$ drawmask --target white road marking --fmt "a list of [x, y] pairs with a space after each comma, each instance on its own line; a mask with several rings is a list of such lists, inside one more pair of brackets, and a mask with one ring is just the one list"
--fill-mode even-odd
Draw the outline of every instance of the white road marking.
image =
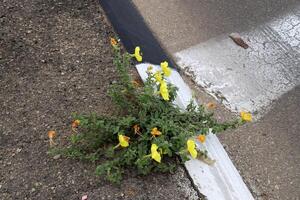
[[227, 35], [223, 35], [179, 52], [175, 53], [177, 63], [187, 74], [191, 75], [195, 82], [206, 89], [210, 93], [216, 97], [225, 99], [224, 104], [233, 111], [247, 110], [253, 112], [258, 111], [259, 114], [263, 113], [264, 108], [268, 108], [271, 102], [300, 83], [300, 6], [294, 13], [284, 16], [279, 19], [267, 23], [247, 32], [239, 33], [250, 47], [248, 49], [244, 49], [234, 43]]

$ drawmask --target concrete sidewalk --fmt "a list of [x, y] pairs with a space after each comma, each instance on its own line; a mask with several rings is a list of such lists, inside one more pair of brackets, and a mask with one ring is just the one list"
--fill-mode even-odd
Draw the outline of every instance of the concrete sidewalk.
[[[223, 102], [225, 106], [233, 111], [246, 109], [256, 113], [261, 118], [256, 122], [249, 124], [229, 133], [219, 136], [236, 166], [257, 199], [296, 199], [300, 197], [299, 184], [300, 167], [299, 146], [300, 137], [299, 114], [300, 90], [298, 86], [300, 82], [300, 23], [299, 2], [294, 0], [278, 1], [273, 0], [251, 1], [191, 1], [170, 0], [166, 1], [153, 0], [149, 1], [133, 0], [143, 17], [166, 50], [174, 57], [180, 67], [193, 81]], [[228, 36], [231, 32], [238, 32], [250, 47], [246, 50], [236, 45]], [[227, 112], [225, 108], [218, 113], [221, 119]]]

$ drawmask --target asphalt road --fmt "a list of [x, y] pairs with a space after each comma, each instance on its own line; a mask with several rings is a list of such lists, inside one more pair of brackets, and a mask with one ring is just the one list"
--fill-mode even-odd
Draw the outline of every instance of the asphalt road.
[[[139, 176], [134, 170], [129, 170], [121, 185], [114, 185], [100, 177], [95, 176], [96, 163], [88, 163], [83, 161], [68, 159], [63, 156], [54, 158], [47, 153], [49, 149], [48, 130], [57, 130], [56, 144], [66, 147], [68, 139], [71, 133], [72, 113], [97, 113], [101, 115], [112, 115], [118, 112], [106, 92], [113, 81], [117, 81], [118, 77], [113, 61], [113, 52], [109, 41], [109, 37], [116, 37], [97, 0], [57, 0], [53, 1], [35, 0], [20, 1], [16, 0], [3, 0], [0, 4], [0, 200], [17, 200], [21, 199], [40, 200], [77, 200], [86, 194], [90, 200], [95, 199], [111, 200], [122, 199], [135, 200], [152, 199], [198, 199], [184, 170], [180, 167], [174, 175], [157, 173], [146, 176]], [[137, 74], [132, 67], [131, 74]]]

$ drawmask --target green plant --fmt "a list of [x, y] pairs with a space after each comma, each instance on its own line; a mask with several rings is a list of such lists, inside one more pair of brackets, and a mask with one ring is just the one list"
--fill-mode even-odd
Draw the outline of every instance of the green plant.
[[[95, 114], [87, 115], [77, 115], [73, 117], [77, 120], [73, 123], [73, 133], [70, 137], [70, 146], [59, 151], [70, 157], [84, 159], [98, 163], [96, 170], [97, 175], [105, 176], [108, 180], [116, 183], [120, 182], [125, 168], [135, 168], [141, 174], [148, 174], [152, 172], [172, 172], [178, 164], [189, 160], [190, 156], [194, 158], [203, 156], [206, 157], [206, 151], [199, 151], [195, 146], [196, 135], [200, 135], [199, 142], [205, 142], [205, 135], [211, 132], [218, 133], [230, 128], [236, 127], [240, 122], [240, 120], [235, 120], [231, 122], [219, 123], [213, 118], [213, 113], [208, 111], [204, 106], [197, 106], [192, 101], [184, 111], [172, 103], [177, 94], [177, 88], [173, 85], [166, 82], [165, 77], [170, 75], [171, 71], [168, 67], [168, 63], [164, 61], [161, 65], [162, 69], [154, 73], [150, 65], [147, 71], [148, 77], [143, 86], [133, 81], [128, 72], [128, 68], [132, 66], [131, 61], [132, 57], [138, 57], [140, 61], [142, 58], [139, 53], [139, 49], [132, 55], [128, 53], [122, 53], [116, 41], [112, 41], [115, 55], [114, 62], [119, 74], [119, 81], [111, 86], [109, 93], [110, 97], [119, 109], [122, 115], [118, 116], [99, 116]], [[98, 160], [105, 158], [105, 162], [98, 162]]]

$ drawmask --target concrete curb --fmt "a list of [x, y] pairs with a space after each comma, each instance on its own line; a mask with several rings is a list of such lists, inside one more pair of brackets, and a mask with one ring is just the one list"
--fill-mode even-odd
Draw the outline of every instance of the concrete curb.
[[[216, 162], [212, 167], [198, 160], [192, 159], [184, 164], [197, 190], [202, 194], [209, 200], [254, 200], [253, 196], [242, 179], [239, 173], [231, 161], [225, 150], [215, 135], [213, 134], [207, 136], [207, 140], [205, 146], [207, 150], [210, 157], [216, 160]], [[175, 85], [179, 88], [177, 97], [174, 103], [184, 110], [192, 98], [192, 92], [188, 86], [177, 71], [173, 70], [171, 76], [167, 78], [167, 81]], [[147, 68], [150, 64], [143, 63], [136, 65], [136, 68], [141, 77], [144, 82], [147, 76], [146, 72]], [[156, 65], [151, 64], [155, 70], [159, 69], [160, 67]]]

